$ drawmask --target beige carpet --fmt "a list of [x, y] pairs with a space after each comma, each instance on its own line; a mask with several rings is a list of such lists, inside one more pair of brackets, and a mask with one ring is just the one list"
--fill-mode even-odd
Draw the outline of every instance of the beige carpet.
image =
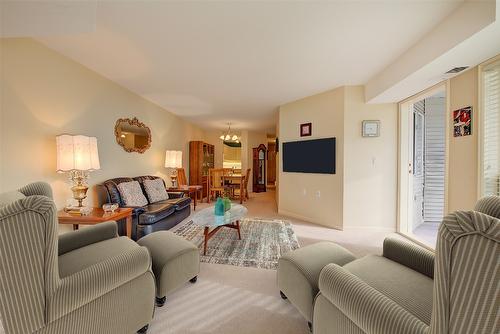
[[[148, 334], [209, 334], [267, 334], [305, 334], [309, 333], [306, 322], [290, 304], [279, 297], [279, 291], [276, 285], [276, 272], [272, 270], [240, 267], [227, 265], [202, 263], [198, 283], [193, 285], [189, 283], [169, 296], [165, 307], [157, 309]], [[371, 253], [380, 253], [383, 239], [386, 233], [373, 231], [337, 231], [297, 220], [278, 216], [274, 199], [274, 191], [258, 194], [251, 194], [251, 199], [245, 203], [249, 211], [248, 217], [283, 218], [292, 222], [301, 246], [324, 240], [334, 241], [350, 250], [358, 257]], [[198, 208], [206, 207], [207, 203], [202, 203]], [[0, 327], [0, 334], [4, 333]]]

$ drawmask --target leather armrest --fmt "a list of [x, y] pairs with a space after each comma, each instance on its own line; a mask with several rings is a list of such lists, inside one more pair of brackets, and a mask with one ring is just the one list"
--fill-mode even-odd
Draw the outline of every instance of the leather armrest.
[[139, 215], [140, 214], [145, 212], [147, 210], [143, 207], [139, 207], [127, 206], [122, 206], [125, 208], [132, 208], [132, 215], [135, 216]]
[[186, 195], [182, 192], [168, 192], [169, 198], [173, 199], [177, 198], [181, 198], [185, 196]]

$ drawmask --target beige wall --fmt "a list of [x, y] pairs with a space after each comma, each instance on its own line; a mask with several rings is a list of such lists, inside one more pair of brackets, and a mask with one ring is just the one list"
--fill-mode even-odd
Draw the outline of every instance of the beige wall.
[[[95, 184], [112, 177], [151, 174], [163, 176], [169, 181], [166, 170], [163, 166], [165, 149], [183, 150], [183, 165], [188, 168], [188, 141], [193, 140], [203, 140], [204, 134], [202, 130], [184, 121], [167, 111], [71, 60], [30, 39], [2, 39], [0, 43], [3, 50], [2, 69], [2, 121], [0, 131], [0, 157], [9, 157], [1, 162], [0, 183], [4, 190], [16, 189], [32, 181], [44, 180], [51, 184], [55, 193], [56, 204], [60, 207], [66, 204], [66, 199], [71, 198], [66, 174], [56, 174], [56, 159], [55, 136], [62, 133], [81, 134], [97, 137], [98, 142], [101, 170], [91, 173], [90, 183]], [[124, 117], [136, 117], [150, 127], [152, 132], [152, 147], [144, 154], [125, 152], [116, 142], [114, 136], [114, 126], [117, 119]], [[94, 203], [93, 191], [90, 191], [90, 203]]]
[[[334, 228], [345, 229], [370, 228], [391, 231], [396, 230], [397, 174], [397, 104], [365, 104], [364, 99], [364, 88], [360, 86], [346, 86], [284, 105], [280, 109], [278, 127], [280, 143], [302, 139], [299, 135], [299, 124], [311, 122], [313, 135], [311, 139], [317, 138], [336, 137], [337, 144], [336, 153], [336, 175], [296, 173], [284, 173], [280, 166], [279, 175], [278, 199], [279, 211], [284, 214]], [[363, 120], [381, 120], [381, 136], [377, 138], [362, 138], [361, 133], [361, 124]], [[282, 158], [282, 153], [280, 148], [279, 162]]]
[[[364, 99], [364, 88], [360, 86], [350, 86], [345, 88], [344, 137], [344, 176], [343, 225], [344, 229], [353, 228], [372, 228], [394, 230], [396, 226], [397, 202], [397, 104], [365, 104]], [[361, 137], [362, 120], [380, 120], [381, 124], [380, 136], [371, 138]]]
[[[279, 201], [278, 208], [280, 213], [302, 219], [333, 228], [342, 228], [343, 210], [343, 176], [344, 118], [344, 87], [336, 89], [286, 104], [280, 107], [279, 116], [279, 136], [280, 144], [279, 161], [282, 161], [282, 143], [300, 140], [299, 127], [301, 123], [312, 122], [312, 136], [306, 139], [330, 137], [336, 137], [336, 175], [324, 174], [284, 173], [280, 167], [279, 174]], [[320, 198], [315, 194], [320, 191]]]
[[[448, 194], [448, 211], [451, 212], [457, 210], [469, 210], [473, 208], [478, 198], [478, 139], [479, 121], [478, 112], [479, 108], [478, 101], [478, 67], [475, 67], [449, 80], [449, 86], [448, 90], [449, 98], [449, 110], [448, 115], [450, 124], [448, 133], [449, 139]], [[472, 105], [472, 117], [473, 127], [471, 136], [461, 137], [453, 137], [453, 131], [452, 114], [454, 110]]]

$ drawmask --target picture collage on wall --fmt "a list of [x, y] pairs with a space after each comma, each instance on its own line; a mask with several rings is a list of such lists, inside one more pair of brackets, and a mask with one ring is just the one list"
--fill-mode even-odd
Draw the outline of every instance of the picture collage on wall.
[[463, 108], [453, 111], [453, 117], [454, 137], [459, 137], [468, 136], [472, 134], [472, 106], [467, 107]]

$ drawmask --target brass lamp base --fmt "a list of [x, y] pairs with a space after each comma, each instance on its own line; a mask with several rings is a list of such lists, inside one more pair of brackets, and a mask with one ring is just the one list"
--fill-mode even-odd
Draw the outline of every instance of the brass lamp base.
[[176, 174], [172, 174], [170, 177], [171, 179], [172, 187], [175, 187], [173, 188], [177, 187], [177, 176]]
[[78, 207], [83, 207], [83, 200], [87, 197], [88, 185], [87, 186], [88, 173], [84, 171], [78, 170], [74, 170], [70, 172], [70, 178], [74, 185], [71, 188], [73, 194], [73, 198], [78, 201]]
[[71, 189], [73, 193], [73, 198], [78, 201], [78, 207], [83, 207], [83, 201], [87, 196], [86, 194], [88, 190], [88, 186], [82, 185], [76, 185], [72, 187], [71, 188]]

